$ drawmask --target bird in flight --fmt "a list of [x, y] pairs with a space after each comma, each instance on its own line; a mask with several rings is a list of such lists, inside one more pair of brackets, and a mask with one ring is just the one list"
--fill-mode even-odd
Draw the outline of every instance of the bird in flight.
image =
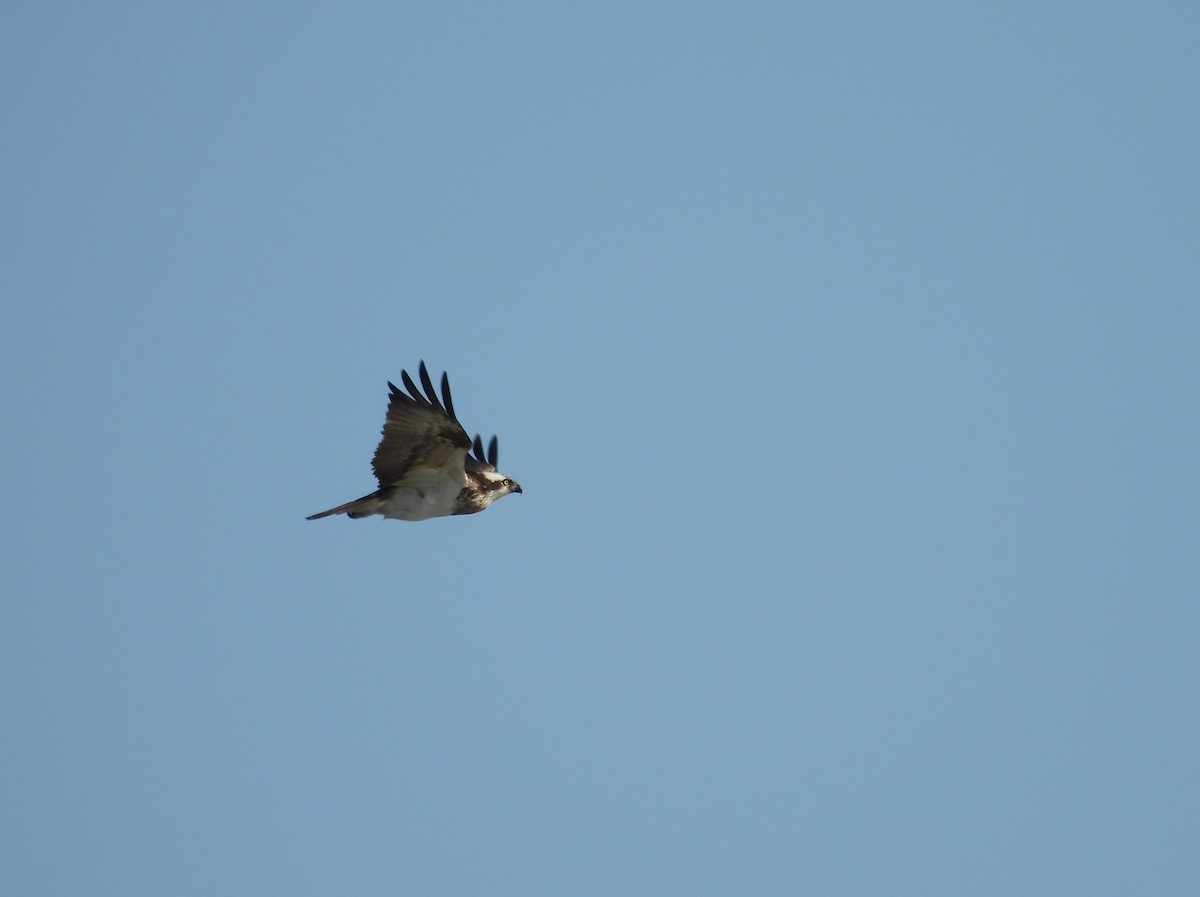
[[366, 496], [307, 517], [312, 520], [343, 513], [354, 519], [378, 514], [386, 518], [415, 521], [436, 517], [477, 513], [507, 494], [523, 492], [519, 484], [497, 470], [498, 442], [494, 435], [485, 453], [479, 434], [472, 440], [455, 416], [447, 374], [442, 374], [440, 401], [423, 361], [419, 368], [420, 390], [406, 371], [402, 371], [403, 391], [389, 381], [390, 399], [381, 439], [371, 463], [380, 489]]

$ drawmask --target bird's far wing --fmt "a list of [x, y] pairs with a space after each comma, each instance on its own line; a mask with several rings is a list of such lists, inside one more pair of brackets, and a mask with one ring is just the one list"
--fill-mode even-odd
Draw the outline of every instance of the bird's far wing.
[[468, 454], [465, 463], [467, 468], [471, 470], [496, 470], [498, 462], [498, 439], [494, 434], [490, 442], [486, 453], [480, 436], [477, 433], [473, 440], [472, 449]]
[[419, 375], [423, 393], [406, 371], [402, 371], [402, 381], [407, 393], [389, 382], [390, 399], [381, 439], [371, 464], [381, 487], [395, 483], [415, 467], [443, 469], [457, 480], [465, 482], [464, 460], [473, 443], [455, 416], [447, 375], [442, 373], [440, 401], [425, 366], [421, 361]]

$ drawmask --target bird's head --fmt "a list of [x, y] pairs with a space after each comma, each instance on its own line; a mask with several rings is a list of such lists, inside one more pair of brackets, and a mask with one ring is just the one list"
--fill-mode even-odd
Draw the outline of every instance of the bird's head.
[[497, 471], [486, 471], [484, 475], [487, 490], [491, 493], [493, 501], [510, 493], [523, 493], [522, 487], [513, 479]]
[[488, 469], [469, 474], [474, 483], [472, 490], [473, 496], [471, 500], [474, 506], [472, 511], [483, 510], [499, 499], [511, 493], [518, 493], [523, 492], [521, 486], [511, 478], [493, 469]]

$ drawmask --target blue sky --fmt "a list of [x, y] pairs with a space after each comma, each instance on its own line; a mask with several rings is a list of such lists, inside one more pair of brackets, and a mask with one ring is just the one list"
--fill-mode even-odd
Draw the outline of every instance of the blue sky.
[[[0, 605], [0, 883], [22, 895], [634, 894], [1195, 894], [1200, 887], [1198, 778], [1200, 205], [1195, 4], [526, 4], [49, 4], [10, 9], [0, 34], [5, 131], [1, 225], [4, 599]], [[303, 517], [366, 492], [389, 380], [423, 360], [450, 374], [464, 425], [501, 438], [501, 464], [526, 490], [476, 517], [409, 523]]]

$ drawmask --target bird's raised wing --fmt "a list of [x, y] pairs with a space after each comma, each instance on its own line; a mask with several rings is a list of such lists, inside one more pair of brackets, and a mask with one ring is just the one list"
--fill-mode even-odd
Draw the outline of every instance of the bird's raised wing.
[[493, 435], [490, 441], [488, 451], [485, 453], [481, 438], [477, 433], [474, 438], [471, 451], [467, 455], [464, 463], [468, 470], [497, 470], [498, 458], [498, 438]]
[[407, 394], [389, 381], [390, 399], [381, 439], [372, 461], [372, 466], [381, 488], [395, 483], [416, 468], [437, 468], [465, 483], [464, 460], [472, 445], [472, 441], [457, 419], [453, 407], [447, 374], [442, 373], [440, 401], [434, 388], [423, 360], [419, 368], [419, 377], [423, 393], [405, 370], [401, 373]]

